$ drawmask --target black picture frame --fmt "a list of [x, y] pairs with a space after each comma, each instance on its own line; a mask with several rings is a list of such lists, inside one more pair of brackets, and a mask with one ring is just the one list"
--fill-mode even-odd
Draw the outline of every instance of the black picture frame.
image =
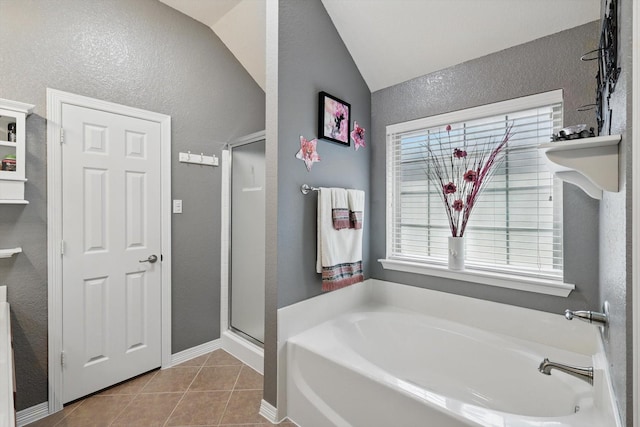
[[319, 92], [318, 116], [318, 138], [350, 147], [351, 117], [351, 105], [348, 103], [325, 92]]

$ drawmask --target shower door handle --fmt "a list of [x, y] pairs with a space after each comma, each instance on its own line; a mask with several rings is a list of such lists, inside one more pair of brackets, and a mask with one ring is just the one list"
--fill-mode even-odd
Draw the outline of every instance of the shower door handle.
[[153, 264], [153, 263], [157, 262], [158, 258], [156, 255], [150, 255], [147, 259], [141, 260], [139, 260], [139, 264], [140, 263], [148, 262]]

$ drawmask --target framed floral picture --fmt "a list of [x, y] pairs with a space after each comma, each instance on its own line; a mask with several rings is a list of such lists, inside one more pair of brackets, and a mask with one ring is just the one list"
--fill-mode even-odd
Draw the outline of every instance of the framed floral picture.
[[350, 133], [350, 104], [324, 92], [319, 92], [319, 108], [318, 131], [319, 138], [342, 144], [348, 146], [350, 145], [349, 137]]

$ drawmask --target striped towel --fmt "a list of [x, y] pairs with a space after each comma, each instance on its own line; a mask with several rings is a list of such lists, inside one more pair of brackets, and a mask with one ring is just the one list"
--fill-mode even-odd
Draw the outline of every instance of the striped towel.
[[349, 211], [349, 216], [350, 228], [358, 229], [362, 229], [363, 221], [364, 205], [365, 195], [364, 191], [358, 190], [349, 189], [347, 191]]
[[350, 216], [347, 190], [339, 188], [331, 188], [330, 190], [333, 227], [337, 230], [348, 228], [352, 228], [350, 225]]
[[321, 187], [318, 195], [317, 236], [317, 253], [316, 272], [322, 274], [322, 291], [328, 291], [338, 289], [364, 280], [362, 265], [362, 229], [353, 229], [345, 228], [338, 230], [333, 227], [332, 202], [332, 189]]

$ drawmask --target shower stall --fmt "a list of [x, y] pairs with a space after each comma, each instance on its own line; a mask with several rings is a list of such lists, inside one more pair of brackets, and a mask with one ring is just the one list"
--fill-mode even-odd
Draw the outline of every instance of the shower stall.
[[223, 213], [222, 224], [223, 230], [222, 265], [223, 271], [221, 319], [223, 348], [261, 372], [262, 368], [262, 348], [264, 340], [265, 247], [265, 142], [264, 131], [240, 139], [228, 145], [228, 149], [223, 152], [223, 202]]

